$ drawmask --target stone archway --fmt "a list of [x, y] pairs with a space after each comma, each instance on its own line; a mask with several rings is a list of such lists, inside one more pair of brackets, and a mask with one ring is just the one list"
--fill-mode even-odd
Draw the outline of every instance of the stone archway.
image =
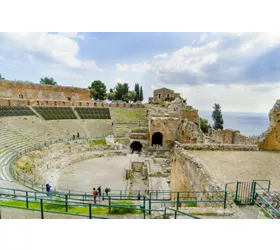
[[133, 154], [135, 151], [140, 153], [142, 151], [143, 145], [138, 141], [133, 141], [130, 146], [130, 147], [132, 151]]
[[162, 146], [163, 142], [163, 134], [159, 132], [155, 132], [152, 136], [152, 146], [154, 145], [158, 145]]

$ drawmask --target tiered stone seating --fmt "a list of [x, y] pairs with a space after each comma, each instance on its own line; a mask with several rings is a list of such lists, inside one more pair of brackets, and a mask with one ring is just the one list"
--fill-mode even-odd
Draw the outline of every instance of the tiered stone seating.
[[30, 117], [6, 117], [0, 119], [0, 180], [12, 180], [7, 171], [7, 165], [12, 157], [19, 152], [32, 147], [39, 143], [49, 140], [68, 137], [71, 138], [73, 134], [79, 133], [81, 138], [86, 137], [102, 137], [109, 134], [113, 134], [113, 128], [111, 120], [77, 120], [79, 119], [71, 120], [57, 120], [45, 121], [36, 116]]
[[71, 107], [44, 107], [36, 106], [34, 107], [33, 107], [36, 111], [40, 115], [46, 120], [52, 120], [69, 119], [77, 119], [77, 118]]
[[32, 116], [37, 115], [27, 106], [0, 106], [0, 117], [11, 116]]
[[111, 119], [110, 111], [109, 108], [100, 108], [82, 107], [76, 107], [75, 110], [79, 115], [81, 119]]

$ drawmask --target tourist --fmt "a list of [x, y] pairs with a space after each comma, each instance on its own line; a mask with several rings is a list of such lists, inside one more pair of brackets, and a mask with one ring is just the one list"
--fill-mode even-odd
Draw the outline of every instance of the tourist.
[[79, 133], [78, 131], [77, 133], [77, 139], [79, 139], [80, 138]]
[[73, 140], [75, 140], [75, 135], [73, 135]]
[[48, 182], [46, 185], [46, 188], [47, 196], [51, 196], [51, 187]]
[[113, 121], [112, 123], [112, 127], [114, 125]]
[[94, 202], [95, 205], [96, 203], [96, 197], [98, 193], [98, 192], [94, 187], [93, 189], [93, 193], [92, 191]]
[[101, 195], [101, 186], [99, 186], [97, 190], [98, 190], [98, 193], [100, 197]]
[[111, 188], [107, 188], [106, 186], [105, 190], [106, 196], [108, 196], [108, 192], [112, 191], [109, 189]]

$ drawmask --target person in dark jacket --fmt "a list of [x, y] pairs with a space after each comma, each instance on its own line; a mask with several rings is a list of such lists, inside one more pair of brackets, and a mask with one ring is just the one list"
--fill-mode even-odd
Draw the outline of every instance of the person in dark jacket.
[[46, 188], [47, 196], [51, 196], [51, 187], [48, 182], [46, 185]]
[[98, 193], [100, 197], [101, 195], [101, 186], [99, 186], [97, 190], [98, 190]]

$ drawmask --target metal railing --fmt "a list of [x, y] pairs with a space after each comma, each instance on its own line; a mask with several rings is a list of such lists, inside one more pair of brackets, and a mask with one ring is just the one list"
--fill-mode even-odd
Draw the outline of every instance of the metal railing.
[[[50, 213], [61, 214], [76, 216], [86, 217], [90, 219], [94, 218], [101, 219], [108, 219], [107, 217], [96, 215], [92, 215], [96, 212], [100, 214], [109, 214], [107, 215], [116, 214], [135, 214], [133, 213], [143, 214], [145, 220], [146, 216], [146, 210], [145, 206], [146, 202], [146, 196], [140, 196], [141, 204], [128, 203], [130, 204], [115, 204], [113, 200], [123, 201], [121, 199], [117, 199], [116, 195], [113, 199], [111, 196], [103, 197], [103, 200], [107, 201], [108, 204], [93, 204], [93, 197], [91, 194], [91, 200], [84, 201], [82, 202], [69, 197], [67, 194], [64, 197], [60, 196], [48, 196], [46, 192], [39, 192], [22, 190], [6, 188], [0, 188], [0, 207], [14, 208], [35, 211], [40, 211], [42, 220], [44, 217], [44, 212]], [[129, 201], [138, 199], [138, 197], [130, 197]], [[115, 211], [116, 209], [120, 209], [123, 211], [120, 213], [119, 211]], [[102, 211], [98, 211], [98, 209], [102, 209]]]

